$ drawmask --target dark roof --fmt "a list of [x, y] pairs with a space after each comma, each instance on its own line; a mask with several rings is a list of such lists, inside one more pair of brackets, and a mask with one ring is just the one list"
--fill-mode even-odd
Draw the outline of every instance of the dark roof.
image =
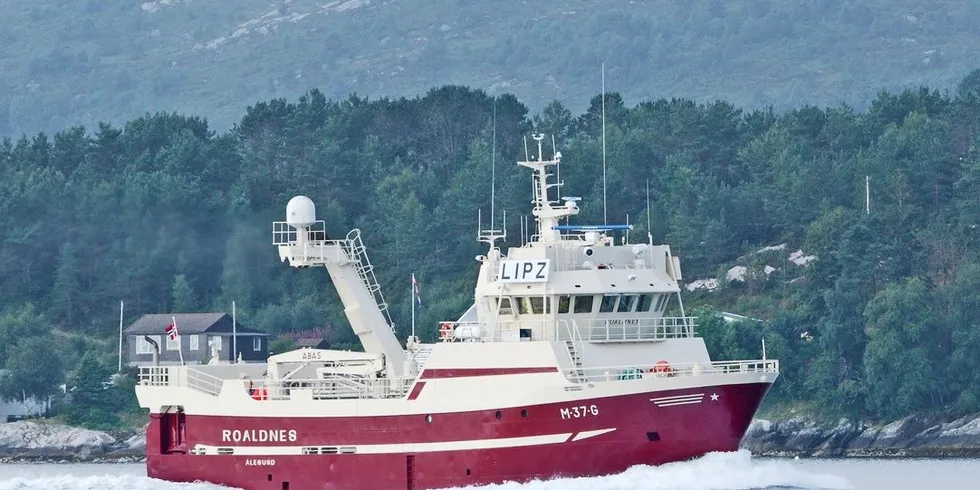
[[[128, 327], [124, 332], [130, 335], [148, 335], [163, 334], [174, 317], [177, 323], [178, 332], [182, 334], [195, 334], [207, 332], [232, 332], [232, 318], [226, 313], [216, 312], [218, 313], [191, 313], [169, 314], [145, 314]], [[246, 327], [240, 322], [236, 322], [235, 331], [244, 334], [248, 333], [266, 335], [263, 333]]]
[[311, 347], [315, 346], [320, 343], [323, 339], [311, 338], [300, 338], [295, 341], [297, 347]]

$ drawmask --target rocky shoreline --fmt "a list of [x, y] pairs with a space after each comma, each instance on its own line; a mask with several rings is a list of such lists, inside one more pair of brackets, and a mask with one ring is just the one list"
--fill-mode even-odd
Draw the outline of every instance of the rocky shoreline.
[[85, 462], [89, 463], [102, 462], [137, 462], [145, 459], [145, 436], [142, 432], [120, 433], [113, 436], [108, 433], [46, 422], [19, 421], [0, 424], [0, 462]]
[[[843, 420], [833, 424], [822, 424], [809, 417], [798, 417], [780, 421], [757, 419], [751, 425], [741, 446], [758, 456], [781, 457], [959, 457], [980, 458], [980, 413], [950, 421], [945, 421], [922, 415], [911, 416], [883, 425], [872, 425]], [[111, 463], [138, 462], [145, 460], [145, 436], [140, 430], [113, 434], [52, 423], [20, 421], [0, 424], [0, 462], [62, 462]]]
[[927, 457], [931, 458], [958, 457], [980, 458], [980, 414], [974, 414], [951, 421], [945, 421], [932, 417], [921, 415], [910, 416], [884, 425], [868, 425], [844, 419], [834, 424], [820, 424], [806, 417], [799, 417], [777, 422], [760, 419], [754, 420], [741, 445], [756, 455], [786, 457]]

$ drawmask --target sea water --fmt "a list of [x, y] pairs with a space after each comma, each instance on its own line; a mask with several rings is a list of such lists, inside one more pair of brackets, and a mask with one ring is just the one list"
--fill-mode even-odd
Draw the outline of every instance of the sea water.
[[[754, 458], [746, 451], [710, 454], [697, 460], [654, 467], [638, 466], [616, 475], [593, 478], [559, 479], [518, 484], [508, 483], [483, 487], [489, 490], [758, 490], [794, 489], [813, 490], [908, 490], [926, 488], [930, 490], [980, 489], [980, 460], [880, 459], [846, 459], [842, 460], [808, 459], [803, 460]], [[143, 464], [0, 464], [0, 490], [218, 490], [226, 487], [202, 483], [179, 484], [146, 478]]]

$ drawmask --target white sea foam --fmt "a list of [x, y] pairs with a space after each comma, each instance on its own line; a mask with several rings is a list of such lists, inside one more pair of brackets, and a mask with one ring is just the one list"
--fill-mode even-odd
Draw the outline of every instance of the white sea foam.
[[693, 461], [667, 464], [658, 467], [644, 466], [635, 466], [620, 474], [605, 477], [560, 479], [530, 482], [525, 484], [509, 483], [480, 487], [485, 490], [741, 490], [774, 488], [785, 489], [830, 490], [845, 490], [854, 488], [847, 480], [834, 475], [809, 473], [801, 470], [793, 462], [785, 460], [753, 460], [749, 452], [742, 450], [730, 453], [712, 453]]
[[4, 465], [0, 464], [0, 490], [220, 490], [230, 490], [226, 487], [202, 483], [176, 483], [153, 479], [146, 477], [143, 465], [116, 464], [96, 465], [52, 464]]
[[[762, 489], [846, 490], [854, 488], [847, 480], [837, 476], [804, 471], [794, 462], [787, 460], [753, 460], [749, 452], [744, 450], [732, 453], [713, 453], [694, 461], [668, 464], [657, 467], [636, 466], [620, 474], [605, 477], [558, 479], [521, 484], [507, 483], [482, 487], [481, 490], [739, 490]], [[228, 488], [204, 483], [180, 484], [147, 478], [142, 465], [0, 465], [0, 490], [228, 490]]]

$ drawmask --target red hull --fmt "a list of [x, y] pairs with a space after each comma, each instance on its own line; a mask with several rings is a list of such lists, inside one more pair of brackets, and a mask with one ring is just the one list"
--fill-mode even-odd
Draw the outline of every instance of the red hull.
[[[160, 416], [154, 413], [147, 434], [147, 472], [150, 477], [180, 482], [205, 481], [252, 490], [358, 489], [414, 490], [563, 477], [593, 476], [617, 473], [637, 464], [659, 464], [693, 458], [712, 451], [736, 450], [770, 383], [752, 383], [582, 400], [573, 405], [597, 406], [598, 415], [562, 418], [561, 412], [574, 404], [564, 403], [502, 409], [498, 420], [496, 410], [435, 415], [429, 424], [423, 415], [387, 417], [328, 418], [286, 418], [186, 416], [186, 443], [177, 449], [191, 448], [198, 444], [214, 446], [353, 446], [468, 442], [571, 433], [565, 442], [514, 447], [456, 449], [415, 452], [397, 451], [382, 454], [252, 455], [194, 455], [164, 452], [167, 438]], [[230, 442], [222, 439], [222, 431], [281, 432], [295, 429], [295, 436], [274, 442]], [[684, 396], [703, 392], [701, 403], [676, 404], [651, 402], [651, 398]]]

